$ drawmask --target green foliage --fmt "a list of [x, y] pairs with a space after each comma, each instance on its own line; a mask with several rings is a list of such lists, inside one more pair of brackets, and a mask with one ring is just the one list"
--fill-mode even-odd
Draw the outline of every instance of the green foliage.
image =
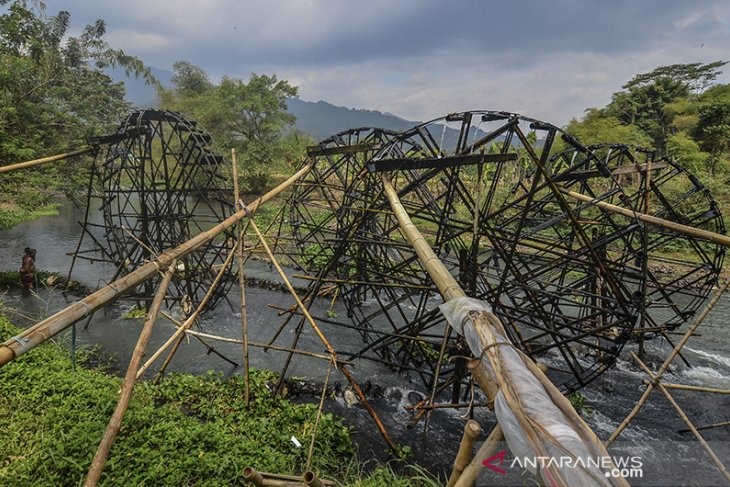
[[10, 228], [20, 223], [44, 216], [52, 216], [58, 214], [57, 208], [58, 204], [53, 203], [39, 207], [35, 209], [30, 209], [16, 205], [6, 203], [0, 205], [0, 230]]
[[[206, 376], [170, 375], [157, 386], [144, 382], [138, 385], [119, 437], [115, 444], [102, 480], [107, 485], [136, 485], [147, 483], [167, 485], [230, 484], [240, 481], [243, 468], [250, 465], [260, 470], [287, 473], [300, 473], [306, 460], [307, 448], [295, 448], [290, 439], [293, 434], [304, 443], [311, 435], [316, 415], [316, 405], [295, 405], [269, 392], [267, 384], [277, 379], [270, 371], [254, 371], [251, 376], [252, 408], [246, 411], [243, 400], [243, 378], [238, 376], [225, 379], [213, 374]], [[120, 379], [95, 370], [82, 369], [73, 374], [67, 352], [57, 345], [43, 345], [0, 369], [0, 485], [66, 485], [79, 483], [86, 474], [91, 458], [116, 402]], [[325, 474], [337, 474], [341, 456], [351, 456], [353, 452], [348, 429], [332, 414], [324, 414], [320, 420], [312, 468]], [[18, 332], [4, 317], [0, 319], [0, 340], [4, 341]]]
[[[245, 409], [243, 377], [237, 375], [225, 379], [214, 373], [203, 376], [171, 374], [158, 384], [139, 382], [102, 477], [102, 485], [240, 485], [243, 468], [250, 465], [261, 471], [302, 474], [309, 448], [296, 448], [289, 439], [294, 436], [307, 446], [313, 429], [317, 411], [315, 404], [296, 405], [270, 393], [269, 385], [277, 380], [277, 373], [263, 370], [251, 370], [251, 408]], [[36, 348], [0, 369], [0, 485], [72, 485], [81, 483], [117, 401], [120, 379], [97, 369], [79, 368], [74, 372], [67, 350], [54, 342]], [[423, 470], [412, 470], [407, 477], [396, 475], [389, 466], [380, 466], [363, 479], [362, 466], [355, 461], [348, 428], [335, 416], [326, 412], [320, 418], [312, 466], [321, 476], [339, 478], [361, 487], [393, 485], [408, 487], [439, 485]], [[0, 342], [20, 332], [0, 314]], [[89, 350], [78, 350], [77, 359], [83, 363], [91, 358]]]
[[584, 395], [577, 391], [567, 396], [568, 400], [576, 411], [581, 414], [585, 413], [589, 413], [593, 410], [587, 405], [587, 400]]
[[134, 306], [121, 316], [124, 319], [144, 319], [147, 313], [145, 307]]
[[211, 83], [207, 75], [201, 68], [183, 61], [174, 64], [173, 89], [159, 89], [160, 106], [184, 112], [201, 123], [211, 133], [220, 153], [227, 154], [232, 147], [236, 149], [240, 177], [243, 190], [254, 193], [261, 193], [271, 186], [272, 173], [277, 167], [288, 172], [294, 164], [304, 153], [304, 142], [309, 140], [295, 131], [285, 135], [286, 129], [293, 125], [295, 118], [286, 111], [286, 99], [297, 95], [297, 89], [284, 80], [280, 80], [275, 76], [251, 74], [248, 83], [236, 78], [224, 77], [218, 85]]
[[[84, 28], [79, 36], [70, 36], [70, 14], [63, 10], [55, 16], [47, 16], [42, 2], [2, 1], [4, 12], [0, 17], [0, 163], [6, 164], [64, 152], [69, 148], [83, 145], [85, 137], [109, 131], [129, 108], [130, 104], [124, 100], [123, 84], [115, 82], [101, 70], [108, 67], [123, 67], [127, 73], [142, 76], [150, 83], [155, 80], [140, 60], [119, 50], [112, 49], [104, 40], [105, 24], [101, 19]], [[4, 175], [0, 184], [0, 203], [18, 203], [22, 208], [33, 210], [47, 202], [54, 191], [73, 192], [85, 178], [84, 171], [78, 168], [78, 159]]]

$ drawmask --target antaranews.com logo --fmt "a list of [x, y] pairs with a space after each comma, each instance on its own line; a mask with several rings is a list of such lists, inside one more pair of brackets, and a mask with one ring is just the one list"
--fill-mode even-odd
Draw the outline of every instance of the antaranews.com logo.
[[578, 468], [586, 470], [597, 469], [603, 471], [606, 477], [643, 478], [643, 460], [638, 456], [586, 457], [588, 458], [566, 456], [552, 457], [515, 457], [508, 463], [504, 460], [508, 450], [503, 450], [483, 461], [483, 466], [499, 475], [507, 475], [507, 469], [532, 470], [550, 468], [567, 469]]

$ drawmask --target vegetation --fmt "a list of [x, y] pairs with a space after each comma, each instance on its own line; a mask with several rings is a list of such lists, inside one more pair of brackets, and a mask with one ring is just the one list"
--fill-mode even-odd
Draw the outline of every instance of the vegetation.
[[[308, 448], [296, 448], [290, 440], [292, 435], [308, 446], [316, 415], [316, 405], [310, 404], [296, 405], [270, 393], [268, 385], [277, 379], [275, 372], [256, 370], [251, 375], [252, 407], [246, 411], [243, 402], [243, 381], [241, 375], [224, 379], [219, 375], [196, 376], [180, 374], [170, 375], [157, 386], [145, 381], [139, 384], [102, 478], [104, 485], [230, 485], [240, 481], [244, 466], [252, 466], [261, 471], [300, 474], [305, 465]], [[80, 368], [74, 373], [67, 350], [55, 343], [47, 343], [0, 369], [0, 485], [78, 485], [86, 475], [94, 452], [116, 403], [121, 380], [98, 369]], [[408, 477], [396, 475], [389, 466], [382, 466], [363, 476], [363, 466], [353, 459], [354, 450], [348, 429], [340, 419], [326, 412], [320, 420], [312, 466], [320, 475], [342, 479], [355, 486], [400, 486], [439, 485], [421, 470], [413, 470]], [[4, 341], [20, 331], [0, 315], [0, 340]], [[91, 356], [88, 350], [77, 353], [82, 362]]]
[[203, 69], [184, 61], [174, 63], [173, 87], [169, 89], [159, 88], [160, 107], [183, 112], [200, 122], [211, 134], [220, 154], [227, 154], [231, 148], [236, 149], [240, 180], [244, 191], [260, 193], [272, 186], [273, 174], [278, 170], [288, 173], [300, 160], [304, 153], [305, 146], [312, 143], [311, 138], [291, 129], [296, 117], [286, 112], [286, 99], [297, 96], [297, 89], [284, 80], [280, 80], [275, 76], [251, 74], [247, 83], [240, 79], [224, 76], [219, 84], [212, 83]]
[[[65, 10], [53, 16], [47, 16], [41, 2], [0, 0], [4, 12], [0, 17], [0, 160], [4, 164], [27, 160], [63, 152], [83, 144], [84, 138], [109, 131], [131, 106], [124, 98], [123, 84], [113, 82], [103, 71], [107, 67], [123, 67], [127, 73], [142, 76], [150, 83], [155, 80], [140, 60], [110, 46], [104, 41], [105, 24], [101, 19], [86, 27], [78, 37], [69, 36], [70, 14]], [[0, 224], [7, 227], [22, 218], [28, 218], [49, 202], [52, 195], [59, 192], [73, 193], [87, 178], [86, 160], [77, 159], [38, 168], [3, 175], [0, 184]]]

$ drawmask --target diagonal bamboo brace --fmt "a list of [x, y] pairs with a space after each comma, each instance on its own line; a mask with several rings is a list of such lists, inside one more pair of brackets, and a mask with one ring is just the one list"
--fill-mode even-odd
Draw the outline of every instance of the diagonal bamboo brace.
[[314, 164], [310, 162], [280, 185], [254, 201], [245, 208], [235, 213], [222, 222], [206, 231], [202, 232], [174, 249], [167, 250], [152, 261], [79, 301], [47, 318], [0, 345], [0, 367], [1, 367], [38, 345], [44, 342], [90, 314], [151, 278], [161, 269], [167, 269], [173, 260], [180, 260], [194, 251], [254, 212], [263, 204], [272, 199], [307, 173]]

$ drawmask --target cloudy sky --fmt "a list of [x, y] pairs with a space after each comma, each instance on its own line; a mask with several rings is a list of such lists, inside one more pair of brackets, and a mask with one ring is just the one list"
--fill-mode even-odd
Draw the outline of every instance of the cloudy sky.
[[[46, 0], [47, 14], [69, 10], [74, 32], [98, 18], [106, 20], [108, 43], [139, 57], [148, 64], [169, 70], [176, 60], [187, 60], [205, 69], [215, 81], [223, 75], [247, 78], [250, 72], [276, 74], [299, 87], [301, 99], [312, 101], [324, 100], [334, 104], [389, 112], [411, 120], [428, 120], [450, 112], [471, 109], [495, 109], [512, 111], [561, 125], [582, 114], [584, 108], [605, 105], [616, 90], [635, 74], [665, 64], [730, 60], [730, 1], [692, 0], [499, 0], [372, 0], [355, 2], [347, 0], [187, 0]], [[720, 80], [730, 82], [730, 64]]]

